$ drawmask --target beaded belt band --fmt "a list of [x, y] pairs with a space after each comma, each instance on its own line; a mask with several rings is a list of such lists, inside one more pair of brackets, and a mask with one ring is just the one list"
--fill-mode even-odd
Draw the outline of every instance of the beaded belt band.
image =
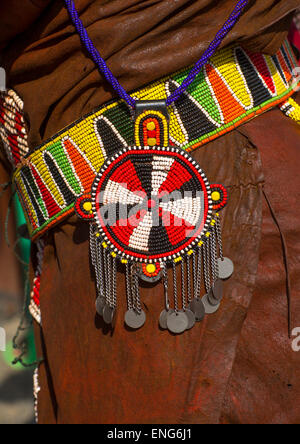
[[[24, 156], [24, 134], [16, 134], [19, 123], [15, 122], [13, 137], [7, 137], [8, 124], [0, 109], [0, 132], [6, 130], [6, 147], [10, 154], [18, 163], [14, 176], [14, 182], [26, 215], [30, 234], [33, 240], [74, 212], [74, 205], [77, 198], [89, 190], [105, 159], [123, 148], [133, 145], [134, 124], [129, 108], [122, 100], [110, 102], [72, 124], [53, 137], [33, 152]], [[249, 52], [238, 46], [231, 46], [216, 53], [205, 66], [202, 72], [181, 99], [169, 107], [170, 119], [170, 144], [191, 151], [221, 136], [254, 117], [277, 105], [281, 105], [294, 93], [292, 83], [293, 71], [297, 64], [289, 45], [286, 41], [276, 55], [270, 56]], [[138, 100], [165, 100], [184, 80], [190, 68], [188, 68], [136, 91], [132, 95]], [[148, 133], [147, 145], [157, 145], [156, 139], [152, 141]], [[18, 152], [18, 140], [22, 141], [21, 147], [23, 151]]]

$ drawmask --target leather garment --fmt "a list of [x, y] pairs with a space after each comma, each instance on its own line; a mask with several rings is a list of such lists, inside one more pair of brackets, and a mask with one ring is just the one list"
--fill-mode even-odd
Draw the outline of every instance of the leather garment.
[[[230, 203], [223, 213], [225, 253], [237, 264], [235, 274], [226, 284], [225, 295], [220, 311], [178, 338], [158, 329], [157, 320], [163, 305], [163, 294], [161, 285], [142, 289], [142, 298], [147, 308], [147, 325], [136, 333], [124, 329], [125, 295], [124, 273], [118, 273], [118, 295], [120, 303], [116, 329], [113, 336], [94, 313], [95, 289], [89, 258], [87, 226], [73, 217], [51, 232], [47, 240], [41, 286], [43, 327], [35, 325], [37, 346], [45, 361], [40, 368], [39, 422], [47, 423], [299, 423], [299, 354], [293, 352], [287, 334], [287, 307], [285, 295], [285, 273], [279, 231], [271, 217], [263, 197], [263, 187], [273, 204], [287, 241], [292, 282], [293, 326], [300, 325], [297, 295], [299, 288], [299, 236], [297, 199], [291, 189], [297, 189], [299, 162], [299, 127], [275, 109], [196, 151], [194, 155], [211, 181], [224, 183], [230, 191]], [[91, 61], [84, 54], [61, 2], [35, 2], [37, 9], [27, 0], [15, 30], [12, 23], [2, 35], [3, 58], [9, 74], [9, 85], [17, 90], [25, 101], [32, 147], [96, 106], [111, 98], [111, 90], [102, 80]], [[120, 0], [96, 2], [84, 0], [76, 2], [91, 36], [126, 89], [132, 89], [194, 62], [200, 55], [234, 5], [234, 1], [199, 1], [150, 1]], [[298, 1], [250, 1], [250, 7], [225, 43], [241, 41], [247, 46], [270, 53], [275, 52], [289, 28], [290, 12], [298, 6]], [[0, 21], [11, 19], [16, 12], [7, 5], [0, 5]], [[24, 26], [22, 35], [15, 35]]]

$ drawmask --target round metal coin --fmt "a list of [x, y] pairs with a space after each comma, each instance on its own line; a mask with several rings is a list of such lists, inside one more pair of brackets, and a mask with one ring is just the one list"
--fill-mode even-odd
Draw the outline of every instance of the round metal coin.
[[111, 307], [107, 304], [106, 304], [103, 309], [103, 319], [106, 324], [113, 324], [114, 319], [116, 310], [114, 309], [116, 308]]
[[194, 326], [196, 322], [196, 317], [194, 313], [191, 310], [187, 309], [186, 309], [184, 313], [185, 313], [188, 319], [188, 325], [187, 330], [189, 330], [194, 327]]
[[219, 301], [215, 298], [213, 293], [212, 288], [211, 288], [207, 294], [207, 298], [209, 303], [213, 306], [216, 306], [220, 304], [220, 301]]
[[212, 289], [212, 293], [215, 300], [219, 302], [223, 299], [223, 282], [221, 279], [217, 279], [213, 285]]
[[232, 261], [228, 258], [224, 257], [223, 262], [221, 258], [218, 259], [219, 277], [221, 279], [225, 280], [231, 277], [234, 271], [234, 265]]
[[100, 296], [96, 299], [96, 300], [95, 304], [97, 313], [101, 316], [103, 316], [103, 310], [106, 303], [105, 298], [104, 298]]
[[203, 296], [202, 301], [205, 308], [205, 313], [208, 314], [212, 314], [216, 312], [219, 308], [220, 307], [220, 303], [214, 306], [210, 303], [208, 299], [208, 295], [207, 294]]
[[145, 323], [146, 319], [146, 315], [144, 311], [142, 309], [140, 313], [139, 313], [132, 309], [130, 310], [128, 310], [125, 314], [125, 322], [128, 327], [134, 329], [138, 329], [142, 327]]
[[175, 334], [179, 334], [184, 332], [188, 327], [188, 319], [185, 313], [183, 312], [172, 312], [174, 313], [169, 313], [167, 317], [167, 327], [170, 332]]
[[204, 319], [205, 315], [205, 309], [202, 300], [199, 298], [194, 298], [189, 305], [189, 310], [190, 310], [194, 313], [196, 322], [200, 322]]
[[172, 309], [171, 308], [168, 312], [166, 309], [162, 311], [159, 318], [159, 324], [160, 328], [166, 330], [168, 328], [167, 325], [167, 319], [168, 313], [172, 313], [175, 311]]

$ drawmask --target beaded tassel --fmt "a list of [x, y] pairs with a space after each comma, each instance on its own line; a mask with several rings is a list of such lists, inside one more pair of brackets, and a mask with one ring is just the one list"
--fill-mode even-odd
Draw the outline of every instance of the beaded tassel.
[[216, 282], [219, 276], [219, 270], [217, 258], [217, 243], [216, 234], [214, 230], [211, 235], [209, 244], [210, 246], [210, 250], [211, 268], [211, 272], [213, 284]]
[[41, 390], [41, 388], [39, 384], [39, 368], [37, 367], [34, 372], [33, 377], [33, 388], [34, 402], [34, 406], [35, 420], [37, 424], [38, 422], [38, 395]]
[[168, 292], [169, 291], [168, 280], [168, 273], [167, 268], [165, 265], [163, 268], [163, 280], [164, 290], [165, 306], [165, 310], [168, 311], [170, 310], [170, 304]]
[[202, 250], [203, 261], [204, 273], [204, 279], [205, 289], [208, 294], [211, 287], [211, 273], [209, 247], [210, 240], [208, 239], [204, 245], [203, 249]]
[[139, 276], [135, 264], [126, 264], [126, 279], [127, 301], [127, 307], [128, 309], [125, 315], [125, 324], [130, 328], [136, 330], [143, 326], [146, 320], [146, 316], [141, 304], [140, 290], [139, 283]]
[[[29, 307], [29, 312], [39, 325], [41, 325], [40, 295], [40, 283], [42, 271], [44, 252], [44, 242], [41, 238], [36, 244], [37, 252], [37, 262], [34, 280], [33, 281], [33, 287], [31, 293], [31, 299]], [[39, 368], [37, 367], [34, 372], [33, 377], [33, 384], [34, 406], [35, 420], [38, 424], [38, 395], [41, 389], [39, 383]]]
[[33, 281], [33, 287], [31, 293], [31, 298], [29, 307], [29, 311], [33, 318], [40, 324], [41, 324], [40, 296], [40, 282], [41, 278], [43, 261], [44, 251], [44, 242], [42, 239], [36, 242], [37, 252], [37, 262], [34, 280]]
[[290, 98], [287, 100], [281, 105], [280, 106], [281, 111], [288, 117], [292, 119], [299, 124], [300, 124], [300, 106], [291, 98]]
[[132, 310], [134, 306], [133, 304], [132, 285], [132, 281], [131, 276], [132, 278], [132, 272], [131, 270], [132, 266], [127, 263], [126, 266], [126, 289], [127, 303], [127, 307], [128, 311], [131, 311]]
[[177, 314], [179, 310], [178, 307], [178, 295], [177, 278], [177, 272], [176, 267], [174, 262], [173, 265], [173, 288], [174, 306], [174, 310], [176, 314]]
[[224, 258], [223, 251], [223, 244], [222, 240], [221, 227], [219, 215], [217, 213], [216, 218], [216, 222], [214, 228], [214, 234], [215, 234], [219, 250], [219, 255], [221, 260], [225, 259]]
[[96, 310], [99, 315], [103, 316], [103, 310], [107, 300], [106, 295], [106, 282], [105, 257], [102, 246], [96, 231], [96, 227], [92, 224], [90, 224], [90, 252], [92, 264], [94, 267], [95, 273], [97, 294], [96, 305]]
[[193, 260], [193, 266], [194, 286], [194, 298], [199, 300], [200, 296], [201, 289], [202, 275], [202, 253], [200, 247], [192, 258]]
[[216, 252], [219, 251], [219, 255], [216, 266], [218, 271], [218, 277], [222, 280], [226, 280], [230, 278], [234, 271], [234, 265], [230, 259], [224, 256], [223, 250], [222, 235], [220, 219], [219, 213], [216, 213], [214, 229], [214, 234], [216, 242]]
[[182, 304], [182, 308], [183, 312], [185, 312], [187, 307], [186, 292], [186, 284], [187, 286], [186, 279], [186, 272], [185, 265], [186, 267], [185, 261], [184, 259], [181, 263], [181, 290]]

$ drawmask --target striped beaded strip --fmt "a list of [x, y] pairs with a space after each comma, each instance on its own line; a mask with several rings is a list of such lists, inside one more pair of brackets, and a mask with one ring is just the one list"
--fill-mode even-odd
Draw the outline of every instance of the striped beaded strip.
[[[221, 136], [254, 117], [283, 102], [293, 94], [292, 73], [296, 63], [289, 45], [286, 41], [276, 55], [272, 56], [251, 53], [238, 46], [231, 46], [216, 53], [205, 66], [194, 82], [177, 102], [169, 107], [170, 121], [170, 144], [191, 151]], [[134, 145], [134, 125], [130, 111], [123, 101], [113, 101], [77, 121], [49, 140], [23, 159], [17, 168], [14, 176], [16, 187], [26, 214], [31, 238], [36, 238], [74, 212], [74, 204], [78, 197], [89, 192], [96, 175], [101, 168], [106, 158], [123, 149]], [[190, 68], [188, 68], [132, 93], [136, 100], [165, 100], [183, 82]], [[147, 132], [141, 136], [147, 137]], [[146, 124], [145, 131], [149, 131]]]

